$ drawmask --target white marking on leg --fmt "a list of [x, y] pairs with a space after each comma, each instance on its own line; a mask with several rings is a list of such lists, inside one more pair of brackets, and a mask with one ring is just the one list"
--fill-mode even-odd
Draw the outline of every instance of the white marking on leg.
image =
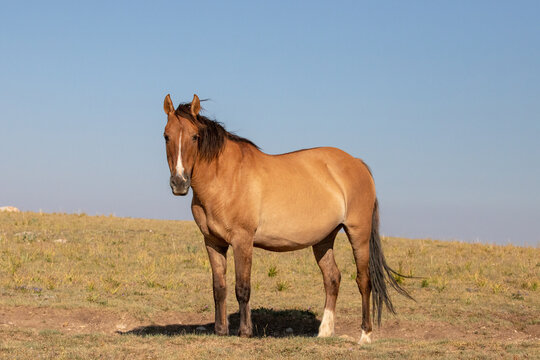
[[329, 309], [325, 309], [324, 311], [322, 320], [319, 329], [318, 337], [326, 337], [333, 336], [334, 334], [334, 313], [333, 311]]
[[182, 133], [180, 130], [180, 133], [178, 141], [179, 146], [178, 147], [178, 153], [176, 165], [176, 174], [184, 180], [186, 180], [184, 176], [184, 168], [182, 163], [181, 152], [181, 147]]
[[371, 343], [371, 333], [373, 332], [367, 332], [367, 333], [363, 330], [362, 329], [362, 334], [360, 339], [358, 343], [358, 344], [362, 345]]

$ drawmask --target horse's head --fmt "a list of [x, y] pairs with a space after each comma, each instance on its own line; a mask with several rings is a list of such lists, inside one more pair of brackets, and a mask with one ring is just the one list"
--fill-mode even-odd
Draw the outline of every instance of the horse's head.
[[192, 103], [185, 106], [189, 106], [189, 113], [180, 112], [176, 112], [169, 94], [164, 99], [164, 110], [168, 118], [164, 133], [166, 147], [167, 159], [170, 171], [170, 185], [174, 195], [187, 195], [191, 182], [191, 177], [197, 154], [198, 128], [189, 117], [196, 118], [200, 110], [200, 101], [196, 94], [194, 95]]

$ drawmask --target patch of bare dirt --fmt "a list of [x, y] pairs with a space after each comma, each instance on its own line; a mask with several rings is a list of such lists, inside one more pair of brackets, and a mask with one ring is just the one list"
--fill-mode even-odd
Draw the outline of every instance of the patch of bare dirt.
[[[186, 334], [213, 333], [213, 313], [200, 314], [196, 313], [163, 312], [152, 316], [151, 320], [140, 320], [128, 314], [122, 314], [104, 309], [69, 309], [19, 306], [15, 307], [0, 306], [0, 327], [41, 330], [52, 329], [65, 333], [83, 334], [87, 333], [132, 334], [143, 336], [158, 334], [172, 336]], [[430, 321], [420, 324], [397, 319], [389, 319], [380, 328], [374, 327], [373, 339], [394, 338], [421, 340], [438, 340], [447, 339], [472, 340], [476, 337], [489, 338], [496, 340], [540, 340], [540, 325], [530, 325], [517, 329], [494, 329], [483, 326], [463, 328], [446, 323]], [[316, 336], [320, 322], [311, 311], [295, 310], [275, 310], [262, 308], [251, 311], [254, 328], [254, 336], [262, 337], [307, 336]], [[338, 316], [336, 322], [336, 336], [358, 339], [360, 335], [360, 317]], [[236, 334], [240, 317], [236, 313], [229, 316], [230, 334]]]
[[[510, 340], [514, 341], [521, 340], [540, 340], [540, 325], [531, 325], [518, 328], [505, 328], [505, 329], [489, 327], [481, 324], [464, 327], [443, 322], [431, 321], [426, 321], [421, 323], [395, 319], [391, 319], [382, 323], [380, 328], [374, 326], [373, 333], [373, 339], [382, 338], [393, 338], [430, 341], [435, 340], [473, 340], [476, 338], [506, 341]], [[361, 321], [360, 317], [356, 318], [340, 318], [339, 315], [336, 324], [336, 334], [358, 337], [361, 331], [360, 328]]]
[[120, 328], [127, 328], [136, 324], [137, 320], [127, 315], [123, 316], [116, 313], [105, 310], [91, 309], [67, 309], [40, 307], [28, 307], [24, 306], [10, 307], [2, 306], [0, 309], [0, 327], [8, 327], [32, 329], [38, 330], [53, 329], [68, 333], [90, 333], [94, 332], [111, 333]]

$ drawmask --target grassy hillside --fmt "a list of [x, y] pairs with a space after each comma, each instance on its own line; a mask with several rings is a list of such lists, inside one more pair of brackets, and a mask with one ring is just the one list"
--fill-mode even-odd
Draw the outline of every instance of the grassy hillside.
[[[352, 341], [360, 336], [361, 301], [355, 282], [355, 265], [348, 241], [341, 234], [336, 242], [336, 260], [342, 273], [342, 281], [337, 310], [336, 339], [314, 339], [323, 308], [324, 293], [321, 275], [310, 250], [279, 254], [255, 250], [252, 283], [252, 305], [256, 339], [211, 336], [213, 316], [210, 267], [200, 234], [193, 222], [167, 221], [57, 214], [0, 213], [0, 358], [124, 358], [269, 358], [449, 358], [540, 358], [540, 249], [394, 238], [383, 238], [383, 245], [388, 262], [402, 273], [419, 277], [414, 279], [398, 279], [415, 298], [414, 302], [394, 294], [393, 298], [398, 314], [394, 316], [385, 313], [381, 329], [374, 328], [373, 345], [359, 347]], [[228, 300], [232, 334], [237, 326], [237, 305], [234, 295], [234, 261], [229, 255]]]

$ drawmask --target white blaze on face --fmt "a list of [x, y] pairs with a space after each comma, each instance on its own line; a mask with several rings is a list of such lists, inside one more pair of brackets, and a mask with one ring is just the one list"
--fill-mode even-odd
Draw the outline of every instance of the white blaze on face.
[[181, 145], [182, 133], [181, 131], [179, 136], [178, 143], [178, 153], [176, 165], [176, 174], [180, 177], [185, 180], [184, 175], [184, 168], [182, 163], [181, 150]]

